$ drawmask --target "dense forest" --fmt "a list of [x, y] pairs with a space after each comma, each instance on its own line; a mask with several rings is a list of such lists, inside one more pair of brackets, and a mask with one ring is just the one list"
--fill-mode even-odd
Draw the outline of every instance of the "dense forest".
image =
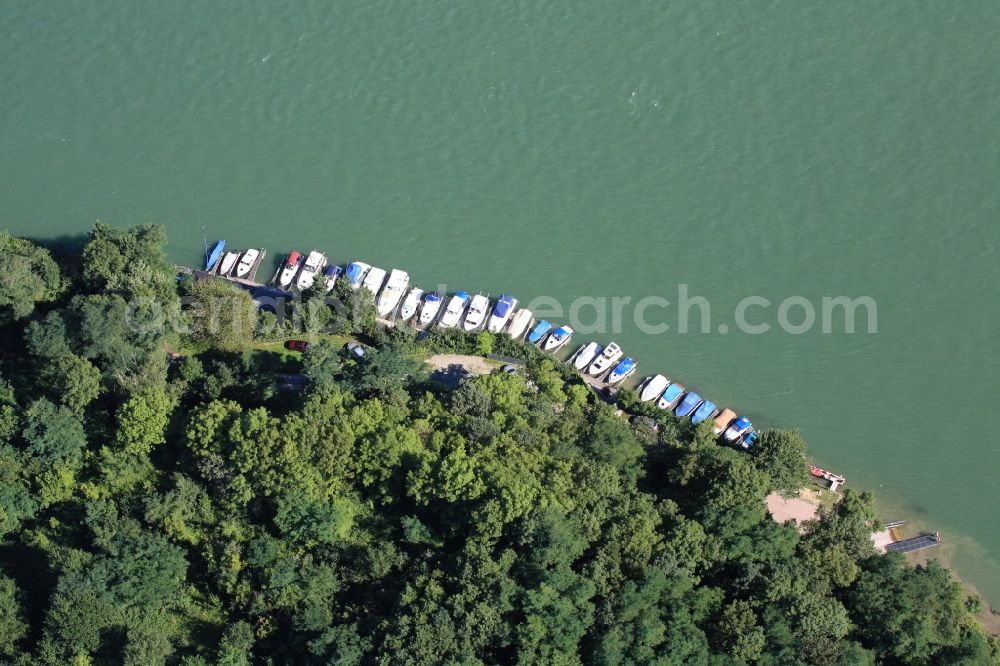
[[[419, 340], [407, 329], [379, 329], [364, 293], [337, 286], [341, 307], [330, 307], [319, 292], [307, 293], [290, 317], [256, 310], [249, 295], [224, 282], [180, 279], [164, 255], [164, 229], [150, 225], [121, 230], [99, 223], [77, 249], [47, 248], [0, 232], [0, 661], [13, 664], [774, 664], [998, 664], [997, 645], [972, 619], [979, 604], [938, 564], [912, 568], [899, 555], [876, 555], [869, 535], [877, 524], [872, 495], [848, 490], [803, 532], [770, 519], [763, 498], [772, 491], [796, 491], [806, 480], [805, 446], [797, 432], [768, 431], [748, 454], [718, 445], [708, 423], [696, 428], [656, 409], [647, 411], [627, 392], [618, 406], [601, 401], [566, 368], [528, 346], [490, 335], [434, 334]], [[441, 350], [505, 354], [525, 359], [518, 371], [469, 377], [453, 388], [428, 377], [422, 357]], [[304, 354], [283, 351], [280, 342], [295, 333], [314, 342]], [[346, 336], [372, 345], [362, 360], [343, 352]], [[278, 377], [299, 376], [301, 383], [283, 391]]]

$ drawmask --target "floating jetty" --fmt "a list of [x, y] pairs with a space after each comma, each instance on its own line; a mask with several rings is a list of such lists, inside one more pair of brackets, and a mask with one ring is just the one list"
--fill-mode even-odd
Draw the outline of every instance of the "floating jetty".
[[932, 547], [939, 546], [941, 543], [939, 532], [932, 535], [926, 534], [912, 538], [891, 543], [886, 546], [886, 552], [910, 553]]
[[843, 476], [823, 469], [816, 466], [811, 466], [810, 473], [813, 477], [823, 479], [830, 483], [829, 489], [834, 492], [838, 487], [846, 482], [846, 478]]

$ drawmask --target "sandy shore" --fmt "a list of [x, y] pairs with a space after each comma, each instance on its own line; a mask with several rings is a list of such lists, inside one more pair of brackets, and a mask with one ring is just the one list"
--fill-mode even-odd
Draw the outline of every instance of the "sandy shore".
[[783, 523], [789, 520], [794, 520], [800, 532], [804, 531], [803, 523], [816, 517], [820, 504], [813, 494], [808, 491], [803, 491], [796, 497], [787, 498], [777, 493], [772, 493], [766, 497], [767, 508], [776, 522]]
[[452, 386], [457, 385], [463, 378], [484, 374], [488, 374], [502, 365], [500, 363], [477, 356], [453, 354], [439, 354], [429, 357], [426, 361], [431, 367], [431, 378]]

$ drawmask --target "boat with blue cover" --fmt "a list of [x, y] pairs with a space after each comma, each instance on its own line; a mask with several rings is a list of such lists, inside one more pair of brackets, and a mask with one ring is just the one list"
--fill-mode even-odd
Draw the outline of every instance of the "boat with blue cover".
[[673, 383], [668, 386], [658, 400], [657, 404], [660, 409], [667, 410], [672, 409], [676, 403], [677, 403], [685, 388], [682, 384]]
[[695, 392], [689, 392], [684, 398], [675, 410], [675, 415], [679, 417], [685, 417], [691, 415], [702, 402], [700, 395]]
[[744, 449], [748, 449], [752, 447], [758, 440], [758, 433], [751, 428], [742, 438], [740, 442], [740, 447]]
[[552, 352], [559, 349], [569, 342], [573, 334], [573, 329], [567, 325], [559, 328], [552, 332], [545, 342], [543, 349], [548, 352]]
[[536, 344], [540, 341], [551, 328], [552, 324], [545, 320], [540, 320], [529, 334], [527, 339], [529, 343]]
[[372, 268], [369, 264], [357, 261], [349, 264], [346, 270], [346, 276], [350, 282], [351, 288], [356, 290], [360, 288], [367, 273]]
[[428, 326], [436, 319], [444, 299], [443, 293], [437, 291], [431, 291], [424, 297], [418, 322], [420, 326]]
[[712, 402], [708, 400], [705, 400], [694, 413], [691, 418], [692, 424], [697, 425], [711, 417], [716, 412], [716, 405]]
[[323, 275], [327, 293], [328, 292], [332, 291], [336, 283], [336, 280], [344, 273], [344, 269], [340, 265], [329, 264], [324, 268]]
[[632, 357], [627, 357], [616, 365], [609, 375], [607, 381], [610, 385], [619, 383], [635, 372], [637, 366], [636, 362]]
[[736, 442], [742, 436], [752, 428], [752, 424], [749, 418], [741, 416], [734, 421], [725, 431], [723, 435], [724, 439], [728, 442]]
[[206, 257], [205, 272], [211, 272], [219, 260], [225, 248], [225, 240], [219, 240], [212, 248], [210, 251], [206, 249]]
[[502, 293], [495, 305], [487, 326], [487, 330], [492, 333], [497, 333], [501, 331], [508, 322], [517, 304], [518, 300], [511, 296]]

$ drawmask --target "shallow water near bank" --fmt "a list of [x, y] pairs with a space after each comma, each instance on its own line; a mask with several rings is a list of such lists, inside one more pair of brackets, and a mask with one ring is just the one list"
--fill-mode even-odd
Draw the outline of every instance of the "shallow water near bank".
[[[1000, 223], [1000, 130], [994, 120], [1000, 101], [1000, 15], [994, 3], [781, 3], [764, 6], [711, 2], [637, 2], [621, 8], [590, 1], [539, 6], [397, 2], [276, 2], [229, 6], [177, 1], [154, 8], [104, 0], [78, 6], [11, 1], [0, 7], [0, 90], [6, 103], [0, 122], [0, 224], [19, 234], [49, 238], [85, 232], [97, 217], [118, 226], [150, 221], [167, 225], [172, 260], [196, 265], [206, 236], [241, 247], [267, 247], [272, 260], [288, 250], [320, 248], [336, 261], [359, 258], [384, 268], [403, 267], [420, 286], [555, 297], [567, 307], [578, 296], [676, 299], [678, 283], [712, 304], [712, 332], [647, 334], [627, 316], [614, 339], [639, 360], [639, 374], [662, 371], [765, 426], [800, 427], [818, 464], [848, 476], [849, 487], [875, 489], [886, 514], [944, 534], [942, 555], [994, 602], [1000, 603], [1000, 487], [995, 483], [1000, 451], [988, 434], [996, 402], [1000, 339]], [[871, 296], [878, 304], [878, 333], [790, 335], [775, 326], [762, 336], [738, 332], [733, 315], [739, 300], [755, 294], [777, 304], [789, 297]]]

